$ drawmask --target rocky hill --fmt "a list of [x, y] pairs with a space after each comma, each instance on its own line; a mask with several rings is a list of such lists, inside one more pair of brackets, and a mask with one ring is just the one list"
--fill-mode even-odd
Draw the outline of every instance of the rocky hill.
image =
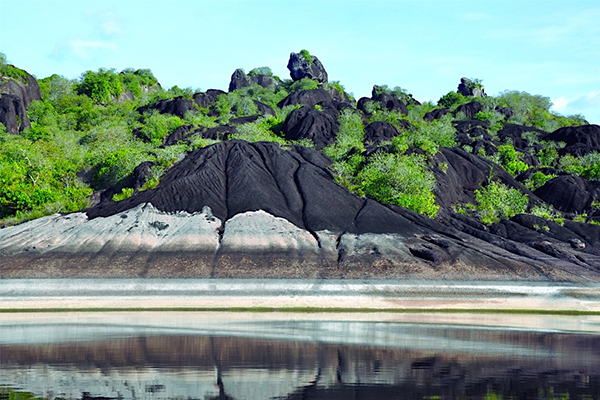
[[[177, 88], [164, 91], [147, 70], [87, 73], [75, 84], [55, 76], [41, 80], [41, 99], [26, 104], [32, 125], [16, 129], [9, 123], [1, 139], [6, 150], [0, 156], [0, 210], [6, 223], [58, 212], [0, 230], [0, 277], [5, 278], [30, 277], [367, 278], [600, 282], [600, 126], [587, 124], [580, 116], [564, 117], [550, 113], [547, 98], [511, 91], [495, 97], [486, 95], [480, 81], [463, 78], [457, 90], [444, 95], [437, 104], [420, 103], [403, 89], [376, 85], [370, 98], [353, 99], [338, 82], [331, 82], [320, 60], [304, 51], [291, 54], [288, 66], [292, 80], [280, 80], [266, 66], [247, 73], [235, 70], [227, 92], [216, 90], [195, 93]], [[86, 91], [88, 77], [106, 83], [104, 94]]]

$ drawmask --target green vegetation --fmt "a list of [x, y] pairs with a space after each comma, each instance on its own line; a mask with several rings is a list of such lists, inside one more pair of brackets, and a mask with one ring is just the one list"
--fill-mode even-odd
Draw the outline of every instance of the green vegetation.
[[[88, 206], [88, 196], [95, 190], [112, 189], [114, 202], [136, 194], [130, 186], [133, 169], [143, 161], [152, 161], [151, 176], [141, 191], [155, 187], [164, 173], [190, 151], [218, 142], [197, 136], [170, 146], [163, 146], [164, 139], [178, 127], [189, 126], [189, 133], [199, 128], [211, 128], [235, 118], [256, 115], [262, 102], [272, 108], [276, 115], [263, 117], [254, 122], [237, 126], [237, 132], [226, 139], [275, 142], [284, 147], [294, 144], [315, 147], [310, 139], [293, 142], [284, 139], [283, 125], [290, 112], [302, 105], [278, 107], [279, 103], [292, 92], [322, 87], [337, 98], [347, 96], [344, 87], [337, 81], [322, 84], [306, 78], [295, 82], [287, 79], [265, 88], [257, 84], [217, 96], [216, 102], [207, 108], [188, 111], [183, 118], [169, 114], [161, 114], [150, 106], [160, 100], [168, 100], [180, 96], [191, 100], [195, 90], [175, 86], [165, 91], [148, 69], [126, 69], [119, 73], [110, 68], [84, 72], [78, 79], [71, 80], [57, 75], [38, 80], [43, 100], [31, 102], [27, 112], [32, 127], [10, 136], [0, 125], [0, 227], [51, 213], [76, 211]], [[458, 140], [453, 122], [462, 116], [451, 113], [431, 122], [424, 119], [425, 114], [440, 107], [448, 107], [453, 112], [459, 105], [474, 101], [480, 102], [484, 108], [473, 118], [490, 124], [486, 130], [494, 140], [498, 140], [497, 132], [508, 122], [535, 126], [544, 130], [585, 123], [582, 116], [562, 117], [549, 111], [551, 104], [549, 98], [516, 91], [506, 91], [497, 96], [472, 97], [449, 91], [437, 104], [431, 102], [417, 103], [405, 88], [375, 85], [374, 95], [385, 93], [401, 100], [408, 105], [408, 115], [382, 107], [378, 101], [366, 101], [364, 112], [352, 107], [343, 109], [338, 115], [339, 130], [334, 142], [322, 150], [333, 162], [330, 168], [336, 181], [357, 195], [370, 197], [382, 202], [399, 205], [433, 218], [438, 213], [434, 191], [437, 185], [432, 171], [447, 173], [450, 164], [439, 159], [440, 147], [457, 147]], [[518, 151], [510, 141], [503, 144], [493, 143], [498, 153], [488, 156], [480, 146], [478, 155], [497, 163], [514, 176], [528, 169], [529, 154], [538, 158], [542, 166], [552, 167], [589, 179], [600, 179], [600, 153], [591, 153], [583, 157], [559, 156], [558, 151], [564, 144], [540, 141], [540, 132], [523, 132], [522, 136], [530, 147]], [[490, 179], [490, 183], [475, 192], [475, 203], [459, 209], [487, 224], [526, 211], [528, 196]], [[399, 129], [400, 135], [385, 143], [365, 143], [365, 125], [377, 121], [387, 122]], [[8, 65], [4, 54], [0, 54], [0, 79], [24, 80], [25, 72]], [[528, 189], [535, 190], [554, 177], [538, 171], [523, 183]], [[530, 212], [555, 222], [563, 217], [554, 210], [536, 204]], [[269, 67], [263, 66], [250, 71], [249, 76], [274, 74]], [[508, 119], [496, 110], [497, 105], [514, 110], [514, 116]], [[300, 52], [308, 62], [314, 62], [307, 50]], [[462, 142], [463, 148], [472, 153], [474, 145]], [[328, 111], [319, 104], [316, 109]], [[579, 215], [578, 220], [591, 219]], [[483, 135], [471, 139], [483, 140]]]
[[561, 158], [559, 164], [559, 169], [566, 172], [580, 176], [587, 179], [596, 180], [600, 180], [600, 153], [596, 152], [593, 152], [578, 158], [571, 155], [566, 155]]
[[511, 188], [499, 182], [491, 181], [488, 185], [481, 189], [475, 191], [475, 196], [476, 204], [470, 204], [466, 205], [467, 209], [472, 210], [482, 223], [489, 225], [498, 221], [502, 218], [507, 219], [517, 214], [523, 213], [526, 211], [528, 203], [528, 196], [515, 188]]
[[436, 183], [432, 173], [428, 170], [425, 157], [417, 154], [406, 155], [377, 153], [367, 162], [365, 167], [359, 172], [356, 178], [359, 185], [358, 193], [370, 196], [383, 203], [395, 204], [434, 218], [440, 208], [435, 203], [435, 197], [433, 193]]
[[6, 56], [4, 53], [0, 52], [0, 84], [4, 80], [9, 79], [13, 79], [21, 82], [27, 84], [28, 80], [27, 75], [25, 71], [15, 67], [15, 66], [8, 64]]
[[313, 59], [308, 50], [304, 49], [303, 48], [300, 52], [300, 53], [304, 59], [305, 59], [308, 64], [309, 65], [311, 65], [313, 63]]

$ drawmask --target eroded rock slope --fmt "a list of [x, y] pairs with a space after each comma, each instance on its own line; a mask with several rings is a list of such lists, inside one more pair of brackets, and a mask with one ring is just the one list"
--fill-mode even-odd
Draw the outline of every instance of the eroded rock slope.
[[[156, 188], [140, 192], [123, 201], [102, 203], [84, 212], [45, 217], [0, 231], [0, 273], [3, 278], [26, 277], [149, 277], [324, 278], [376, 278], [600, 281], [600, 258], [592, 251], [548, 238], [525, 226], [532, 221], [506, 221], [504, 229], [479, 226], [459, 215], [440, 213], [438, 222], [399, 207], [382, 205], [373, 200], [358, 197], [337, 184], [327, 168], [331, 161], [319, 151], [299, 146], [282, 147], [273, 143], [230, 140], [194, 151], [165, 174]], [[444, 153], [452, 169], [475, 168], [467, 156], [448, 151]], [[563, 234], [585, 243], [584, 233], [565, 227]], [[517, 242], [506, 232], [520, 229], [529, 236]]]

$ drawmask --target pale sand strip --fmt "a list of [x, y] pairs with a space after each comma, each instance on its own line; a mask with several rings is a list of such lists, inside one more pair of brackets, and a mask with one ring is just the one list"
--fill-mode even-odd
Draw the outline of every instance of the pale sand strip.
[[494, 310], [583, 311], [600, 312], [600, 286], [528, 282], [427, 282], [364, 280], [265, 280], [150, 279], [0, 279], [0, 310], [63, 309], [73, 310], [92, 309], [220, 309], [253, 308], [279, 309], [294, 308], [377, 309], [381, 310], [412, 309]]

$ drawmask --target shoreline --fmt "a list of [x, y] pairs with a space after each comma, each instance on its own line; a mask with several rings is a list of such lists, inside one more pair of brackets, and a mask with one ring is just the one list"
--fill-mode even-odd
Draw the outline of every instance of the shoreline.
[[243, 279], [0, 279], [0, 313], [19, 312], [98, 311], [185, 311], [312, 312], [367, 312], [410, 313], [418, 312], [455, 313], [465, 312], [474, 313], [555, 314], [570, 315], [600, 315], [600, 285], [546, 282], [436, 281], [352, 280], [304, 280], [282, 279], [265, 280]]

